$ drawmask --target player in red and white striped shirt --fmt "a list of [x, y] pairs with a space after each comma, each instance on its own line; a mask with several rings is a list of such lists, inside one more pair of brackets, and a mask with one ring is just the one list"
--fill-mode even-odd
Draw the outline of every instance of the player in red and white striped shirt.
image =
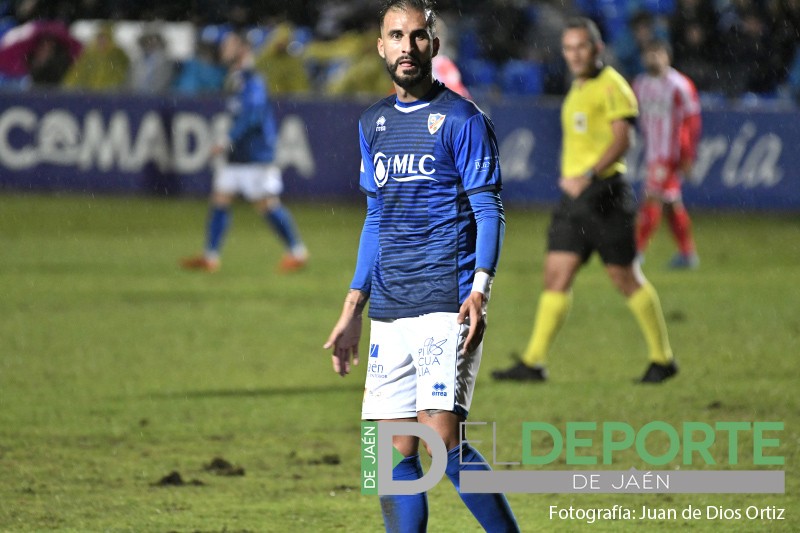
[[644, 196], [637, 223], [637, 244], [639, 255], [643, 254], [660, 221], [663, 210], [679, 249], [669, 265], [674, 268], [696, 268], [699, 264], [691, 229], [691, 220], [682, 201], [681, 190], [682, 177], [690, 172], [695, 158], [701, 129], [700, 104], [694, 84], [689, 78], [671, 67], [669, 45], [662, 41], [654, 41], [644, 46], [643, 57], [646, 73], [639, 75], [634, 82], [633, 88], [638, 99], [640, 112], [639, 125], [644, 138], [647, 173]]

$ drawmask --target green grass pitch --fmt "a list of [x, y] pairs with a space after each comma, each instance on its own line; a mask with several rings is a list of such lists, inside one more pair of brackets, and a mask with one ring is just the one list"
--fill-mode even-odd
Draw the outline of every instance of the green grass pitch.
[[[212, 275], [180, 272], [176, 260], [201, 249], [206, 208], [201, 200], [3, 195], [0, 199], [0, 531], [380, 531], [382, 526], [377, 499], [359, 494], [359, 418], [365, 365], [343, 380], [331, 372], [329, 356], [321, 347], [339, 312], [353, 268], [363, 207], [323, 203], [291, 205], [313, 256], [307, 271], [286, 277], [274, 273], [282, 249], [247, 205], [237, 205], [220, 272]], [[657, 234], [644, 270], [659, 292], [682, 374], [660, 387], [631, 384], [646, 368], [645, 345], [622, 298], [615, 293], [595, 259], [576, 281], [572, 313], [553, 350], [550, 383], [536, 386], [492, 383], [488, 371], [508, 365], [508, 356], [527, 342], [539, 291], [547, 212], [509, 208], [506, 242], [490, 309], [482, 369], [470, 419], [497, 423], [497, 460], [520, 460], [522, 421], [625, 421], [636, 427], [650, 421], [783, 421], [780, 447], [770, 452], [785, 456], [786, 495], [664, 495], [510, 494], [510, 501], [524, 531], [771, 530], [800, 531], [800, 394], [800, 344], [800, 220], [795, 216], [696, 213], [695, 228], [702, 264], [696, 272], [671, 272], [664, 268], [673, 248], [664, 228]], [[549, 506], [608, 507], [617, 504], [634, 508], [785, 507], [784, 520], [682, 520], [587, 523], [549, 519]], [[445, 479], [430, 494], [431, 532], [480, 530]], [[691, 468], [752, 469], [752, 441], [743, 438], [738, 467], [726, 464], [727, 448], [714, 447], [715, 466], [695, 465]], [[217, 476], [203, 468], [217, 456], [244, 468], [245, 476]], [[188, 485], [161, 487], [154, 483], [177, 470]], [[622, 454], [617, 469], [628, 469], [635, 456]], [[491, 456], [491, 435], [484, 433], [483, 455]]]

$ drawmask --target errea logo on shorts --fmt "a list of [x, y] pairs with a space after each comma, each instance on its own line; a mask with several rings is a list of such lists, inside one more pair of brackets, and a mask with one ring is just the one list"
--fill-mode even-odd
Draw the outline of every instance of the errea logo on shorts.
[[447, 388], [445, 384], [440, 382], [436, 382], [438, 383], [434, 383], [433, 387], [432, 396], [445, 397], [447, 396], [447, 392], [444, 390]]

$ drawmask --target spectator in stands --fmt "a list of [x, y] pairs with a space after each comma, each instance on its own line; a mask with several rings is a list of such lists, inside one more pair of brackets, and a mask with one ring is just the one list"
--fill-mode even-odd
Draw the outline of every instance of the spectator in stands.
[[491, 0], [481, 4], [476, 15], [479, 22], [479, 31], [483, 45], [483, 56], [493, 61], [499, 65], [510, 59], [524, 59], [527, 55], [527, 46], [525, 38], [530, 27], [530, 23], [524, 6], [514, 0]]
[[642, 10], [635, 13], [631, 16], [628, 26], [630, 30], [621, 32], [613, 44], [613, 52], [617, 59], [622, 74], [630, 79], [640, 74], [645, 70], [641, 59], [644, 46], [652, 40], [666, 38], [666, 32], [659, 28], [655, 16], [650, 12]]
[[226, 72], [225, 68], [218, 63], [218, 49], [215, 41], [200, 40], [197, 45], [195, 56], [182, 64], [174, 81], [174, 90], [179, 93], [192, 94], [214, 93], [220, 92], [223, 88]]
[[130, 62], [127, 54], [113, 40], [113, 24], [104, 24], [99, 29], [94, 41], [84, 49], [81, 55], [68, 71], [64, 80], [64, 86], [68, 88], [93, 90], [98, 91], [117, 89], [124, 87], [128, 77]]
[[761, 12], [752, 8], [747, 8], [739, 14], [739, 23], [730, 31], [724, 35], [724, 52], [722, 58], [728, 65], [730, 74], [726, 93], [736, 95], [746, 92], [768, 95], [775, 91], [784, 68], [781, 64], [779, 55], [775, 53], [767, 24]]
[[359, 95], [382, 96], [390, 94], [394, 91], [392, 82], [386, 74], [386, 63], [376, 52], [376, 41], [374, 36], [380, 33], [376, 27], [360, 34], [360, 48], [349, 58], [349, 62], [341, 70], [330, 77], [325, 88], [326, 93], [333, 96]]
[[[376, 30], [364, 31], [351, 30], [345, 32], [334, 40], [314, 40], [307, 46], [303, 57], [313, 72], [313, 84], [325, 93], [339, 95], [348, 89], [356, 93], [365, 94], [388, 94], [392, 89], [391, 83], [386, 80], [384, 64], [375, 53], [376, 42], [374, 37]], [[364, 79], [363, 75], [371, 75], [371, 79]]]
[[60, 85], [67, 71], [73, 63], [69, 50], [63, 46], [57, 37], [44, 35], [38, 42], [32, 53], [28, 58], [29, 75], [34, 86], [55, 86]]
[[714, 64], [718, 64], [719, 49], [718, 45], [719, 37], [716, 24], [717, 18], [711, 0], [679, 0], [677, 10], [670, 22], [672, 44], [674, 55], [674, 66], [694, 81], [698, 91], [721, 91], [720, 80]]
[[256, 60], [255, 68], [266, 78], [271, 94], [275, 96], [286, 94], [300, 94], [310, 92], [311, 84], [301, 55], [303, 46], [293, 40], [294, 28], [288, 23], [281, 23], [273, 30], [267, 42]]
[[797, 45], [800, 41], [800, 0], [776, 0], [767, 4], [768, 13], [767, 20], [770, 28], [769, 33], [772, 37], [774, 51], [779, 57], [780, 65], [783, 67], [779, 73], [779, 84], [787, 81], [788, 76], [795, 63]]
[[159, 30], [152, 28], [147, 28], [138, 39], [141, 55], [132, 62], [130, 70], [129, 87], [133, 92], [156, 94], [165, 93], [171, 87], [176, 65], [168, 56], [164, 39]]

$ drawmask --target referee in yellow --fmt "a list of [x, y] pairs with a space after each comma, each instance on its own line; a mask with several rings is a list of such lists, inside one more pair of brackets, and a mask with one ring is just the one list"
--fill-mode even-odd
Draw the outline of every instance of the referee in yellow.
[[646, 281], [636, 260], [635, 229], [636, 200], [631, 187], [622, 177], [625, 171], [624, 156], [630, 145], [631, 125], [638, 113], [637, 101], [631, 87], [617, 71], [601, 62], [604, 45], [597, 27], [590, 19], [577, 18], [569, 21], [562, 35], [563, 54], [574, 80], [563, 104], [561, 115], [563, 135], [560, 187], [564, 193], [548, 229], [548, 250], [544, 265], [544, 290], [540, 297], [532, 337], [520, 361], [509, 369], [492, 372], [495, 379], [539, 382], [547, 380], [546, 359], [555, 336], [567, 317], [571, 300], [571, 288], [578, 271], [594, 251], [598, 252], [613, 284], [624, 296], [648, 344], [650, 364], [640, 382], [659, 383], [677, 373], [658, 296], [653, 286]]

